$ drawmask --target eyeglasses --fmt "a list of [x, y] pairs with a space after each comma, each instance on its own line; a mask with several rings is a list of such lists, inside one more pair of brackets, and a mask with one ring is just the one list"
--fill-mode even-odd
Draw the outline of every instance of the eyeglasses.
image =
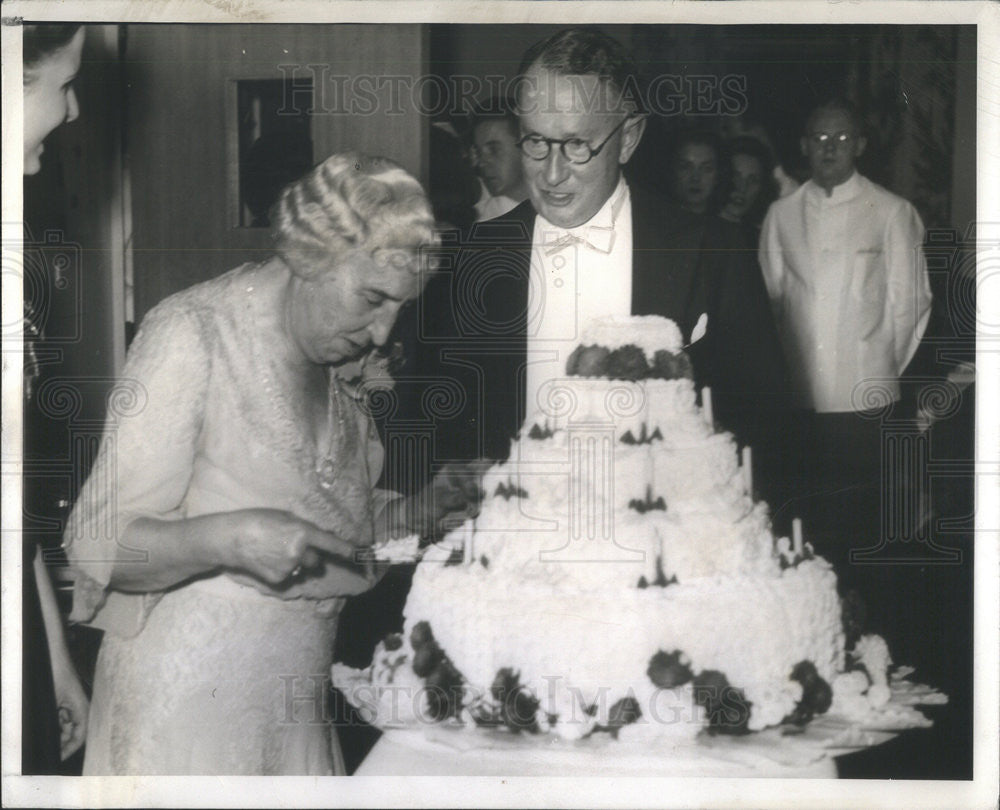
[[831, 144], [838, 147], [846, 144], [855, 138], [855, 136], [845, 131], [832, 134], [824, 133], [813, 133], [809, 135], [809, 138], [814, 145], [822, 147]]
[[516, 143], [522, 153], [533, 160], [540, 161], [545, 159], [549, 156], [552, 145], [558, 145], [564, 158], [570, 162], [579, 165], [587, 163], [600, 153], [616, 132], [636, 115], [632, 114], [626, 116], [608, 135], [599, 145], [593, 148], [584, 140], [578, 138], [562, 139], [552, 139], [536, 134], [526, 135]]

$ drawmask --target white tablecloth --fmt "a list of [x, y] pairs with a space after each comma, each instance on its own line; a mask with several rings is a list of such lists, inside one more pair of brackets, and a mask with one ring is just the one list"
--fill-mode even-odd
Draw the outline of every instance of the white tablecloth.
[[807, 778], [837, 778], [835, 759], [828, 755], [799, 749], [777, 738], [713, 738], [695, 743], [681, 743], [651, 752], [619, 743], [606, 735], [572, 744], [550, 739], [502, 732], [479, 733], [438, 728], [410, 730], [390, 730], [383, 735], [356, 772], [359, 776], [664, 776]]

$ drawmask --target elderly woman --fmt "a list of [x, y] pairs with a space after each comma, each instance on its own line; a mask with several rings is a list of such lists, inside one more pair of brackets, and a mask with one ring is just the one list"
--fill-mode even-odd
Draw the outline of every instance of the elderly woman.
[[97, 665], [84, 774], [327, 774], [344, 771], [323, 707], [337, 618], [346, 597], [370, 588], [375, 578], [358, 553], [402, 520], [386, 516], [414, 513], [373, 488], [382, 467], [382, 449], [352, 384], [387, 337], [402, 306], [422, 292], [427, 248], [436, 244], [430, 207], [418, 183], [392, 161], [348, 153], [333, 156], [283, 192], [272, 213], [278, 256], [258, 264], [245, 265], [166, 299], [146, 316], [124, 370], [127, 409], [111, 398], [108, 434], [67, 529], [67, 549], [78, 573], [72, 619], [92, 622], [106, 631]]

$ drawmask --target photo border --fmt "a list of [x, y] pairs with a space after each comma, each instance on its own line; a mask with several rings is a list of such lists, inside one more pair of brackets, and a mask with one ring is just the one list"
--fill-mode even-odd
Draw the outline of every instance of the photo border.
[[[2, 797], [5, 806], [211, 806], [228, 807], [287, 806], [532, 806], [729, 807], [953, 807], [996, 806], [998, 762], [998, 607], [997, 476], [1000, 441], [1000, 352], [994, 336], [977, 344], [977, 528], [975, 534], [975, 591], [974, 780], [953, 782], [838, 780], [550, 778], [375, 778], [247, 777], [23, 777], [9, 774], [9, 763], [19, 760], [20, 716], [20, 533], [17, 518], [21, 511], [20, 462], [21, 365], [8, 345], [4, 351], [2, 456], [3, 460], [3, 760]], [[1000, 130], [1000, 63], [995, 58], [1000, 42], [1000, 5], [986, 2], [707, 2], [475, 2], [325, 2], [302, 0], [176, 0], [170, 3], [138, 0], [12, 0], [3, 4], [3, 18], [23, 17], [32, 21], [272, 23], [384, 22], [387, 18], [404, 23], [599, 23], [603, 22], [732, 24], [774, 22], [808, 24], [873, 23], [977, 24], [978, 29], [977, 220], [979, 224], [978, 295], [979, 324], [1000, 324], [1000, 184], [996, 184]], [[3, 252], [19, 243], [22, 201], [20, 126], [21, 94], [21, 52], [18, 26], [5, 23], [2, 29], [3, 65]], [[21, 291], [3, 286], [4, 324], [21, 318]]]

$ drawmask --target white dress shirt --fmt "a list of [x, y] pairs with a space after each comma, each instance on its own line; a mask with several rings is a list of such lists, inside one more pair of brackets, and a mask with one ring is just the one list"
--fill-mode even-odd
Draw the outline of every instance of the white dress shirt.
[[527, 413], [529, 417], [539, 409], [538, 393], [547, 381], [565, 377], [566, 361], [577, 346], [585, 324], [596, 318], [613, 316], [624, 317], [631, 313], [632, 281], [632, 214], [628, 186], [622, 178], [602, 208], [586, 223], [568, 230], [552, 224], [539, 214], [536, 218], [533, 231], [528, 301], [527, 348]]
[[759, 260], [771, 299], [793, 381], [797, 406], [824, 412], [845, 412], [877, 407], [900, 397], [898, 378], [914, 354], [930, 317], [931, 293], [922, 244], [925, 230], [914, 206], [855, 172], [846, 182], [833, 188], [831, 195], [811, 180], [770, 207], [762, 229]]

